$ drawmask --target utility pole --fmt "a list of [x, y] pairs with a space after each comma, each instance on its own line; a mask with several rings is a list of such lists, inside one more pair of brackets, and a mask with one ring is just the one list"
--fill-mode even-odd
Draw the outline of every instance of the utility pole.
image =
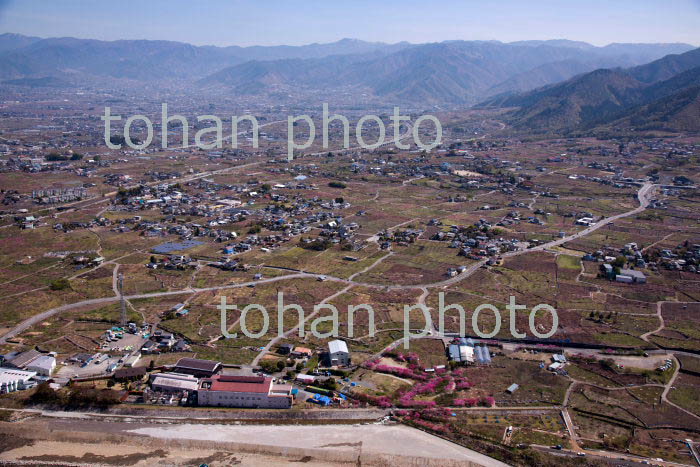
[[127, 319], [126, 306], [126, 302], [123, 293], [123, 274], [119, 272], [118, 279], [118, 290], [120, 298], [121, 311], [120, 316], [120, 322], [121, 326], [126, 326]]

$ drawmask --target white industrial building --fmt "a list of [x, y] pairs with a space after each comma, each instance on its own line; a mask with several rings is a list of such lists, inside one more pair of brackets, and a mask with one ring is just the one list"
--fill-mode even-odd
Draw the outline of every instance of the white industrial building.
[[36, 372], [19, 370], [12, 368], [0, 368], [0, 394], [12, 392], [25, 389], [32, 377], [36, 376]]
[[27, 365], [25, 368], [27, 371], [34, 372], [41, 376], [51, 376], [56, 367], [56, 358], [52, 356], [48, 355], [44, 355], [37, 358]]
[[346, 366], [350, 364], [350, 354], [346, 342], [339, 340], [333, 340], [328, 343], [328, 362], [330, 366]]

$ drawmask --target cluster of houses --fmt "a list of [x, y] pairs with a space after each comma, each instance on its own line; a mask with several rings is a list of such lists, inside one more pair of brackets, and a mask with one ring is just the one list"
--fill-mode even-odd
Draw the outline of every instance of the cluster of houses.
[[[631, 269], [616, 267], [615, 265], [618, 261], [617, 257], [607, 255], [602, 251], [594, 252], [596, 253], [584, 255], [583, 261], [603, 261], [600, 267], [601, 275], [609, 280], [622, 283], [635, 284], [642, 284], [646, 283], [646, 277], [644, 273], [636, 269]], [[645, 268], [647, 265], [639, 248], [636, 243], [628, 243], [621, 251], [627, 262], [641, 268]]]
[[644, 183], [647, 180], [643, 178], [637, 179], [630, 177], [624, 177], [622, 168], [616, 167], [609, 163], [607, 164], [602, 164], [598, 162], [593, 162], [588, 164], [588, 167], [604, 171], [610, 171], [615, 172], [613, 176], [607, 177], [590, 176], [582, 174], [570, 174], [567, 178], [571, 180], [581, 180], [593, 182], [616, 188], [623, 188], [631, 186], [638, 186]]
[[[458, 226], [454, 225], [450, 226], [449, 231], [440, 231], [435, 233], [431, 238], [431, 240], [450, 242], [449, 248], [459, 249], [458, 256], [462, 256], [476, 260], [480, 260], [485, 257], [494, 257], [504, 252], [517, 250], [519, 241], [515, 239], [496, 238], [493, 234], [492, 227], [490, 223], [484, 219], [481, 219], [474, 224], [469, 226]], [[436, 220], [431, 220], [427, 225], [437, 225]]]
[[399, 229], [391, 231], [386, 230], [380, 231], [377, 235], [381, 250], [382, 249], [390, 249], [392, 244], [395, 244], [399, 246], [406, 246], [413, 243], [422, 235], [423, 231], [422, 229], [409, 228], [407, 229]]
[[[530, 224], [543, 225], [545, 224], [537, 215], [549, 216], [551, 214], [540, 209], [536, 209], [534, 212], [535, 215], [525, 215], [518, 211], [514, 210], [507, 213], [496, 225], [501, 226], [506, 226], [517, 225], [524, 221], [530, 223]], [[518, 203], [518, 205], [522, 205], [525, 203]]]
[[[188, 222], [181, 224], [170, 223], [168, 220], [163, 221], [139, 220], [121, 220], [116, 223], [112, 230], [116, 232], [123, 233], [133, 231], [141, 232], [145, 237], [163, 237], [169, 235], [177, 235], [184, 240], [189, 240], [198, 237], [209, 237], [219, 242], [224, 242], [236, 238], [236, 233], [229, 231], [215, 228], [201, 224]], [[170, 221], [174, 221], [173, 217]]]
[[[582, 259], [586, 261], [595, 261], [604, 263], [600, 266], [601, 274], [607, 279], [625, 283], [645, 284], [646, 276], [641, 270], [645, 269], [656, 270], [660, 268], [695, 273], [700, 273], [700, 244], [693, 244], [686, 242], [673, 249], [663, 248], [651, 248], [644, 251], [636, 243], [632, 242], [619, 249], [605, 249], [584, 255]], [[620, 256], [630, 268], [620, 268], [619, 261]]]
[[225, 255], [233, 255], [252, 250], [256, 247], [258, 247], [264, 252], [268, 252], [277, 248], [282, 244], [290, 239], [289, 237], [282, 235], [276, 235], [276, 234], [260, 236], [260, 235], [253, 234], [237, 242], [228, 244], [222, 248], [222, 253]]
[[[6, 159], [0, 159], [0, 168], [4, 171], [33, 173], [42, 172], [61, 172], [72, 173], [81, 176], [88, 176], [94, 173], [96, 167], [104, 167], [110, 165], [106, 162], [92, 159], [74, 161], [70, 160], [52, 161], [47, 161], [43, 155], [37, 156], [22, 154], [23, 155], [11, 156]], [[84, 166], [76, 167], [77, 162]], [[91, 165], [85, 168], [84, 164]]]
[[[239, 185], [223, 185], [204, 180], [198, 180], [185, 184], [204, 191], [196, 194], [183, 193], [178, 186], [165, 183], [152, 187], [143, 185], [120, 192], [117, 196], [118, 205], [113, 206], [114, 210], [134, 212], [144, 209], [158, 208], [165, 217], [162, 221], [144, 220], [138, 215], [115, 222], [114, 231], [121, 232], [139, 231], [145, 236], [151, 237], [177, 235], [184, 241], [200, 237], [212, 237], [215, 241], [227, 243], [223, 250], [223, 255], [231, 255], [248, 251], [257, 246], [264, 251], [270, 251], [289, 241], [292, 237], [306, 233], [313, 229], [320, 229], [319, 238], [327, 239], [332, 244], [352, 238], [359, 225], [354, 222], [343, 222], [343, 217], [334, 211], [350, 208], [350, 204], [339, 198], [327, 201], [317, 197], [308, 199], [301, 196], [289, 197], [272, 190], [290, 187], [278, 183], [273, 187], [255, 182]], [[245, 239], [239, 239], [235, 231], [219, 228], [227, 224], [240, 222], [254, 217], [258, 232], [263, 228], [278, 233], [262, 236], [256, 235], [253, 228]], [[231, 192], [237, 196], [249, 198], [248, 204], [254, 204], [254, 199], [266, 196], [277, 202], [258, 209], [240, 207], [244, 201], [230, 198]], [[210, 218], [202, 224], [177, 221], [176, 216], [184, 215]], [[227, 268], [236, 267], [227, 258], [216, 266]], [[296, 187], [307, 187], [296, 183]]]
[[[564, 374], [565, 370], [564, 369], [567, 363], [568, 363], [565, 355], [561, 354], [553, 354], [551, 357], [551, 363], [547, 366], [547, 370], [557, 373]], [[540, 365], [543, 366], [544, 364]]]
[[673, 249], [660, 249], [658, 257], [654, 259], [658, 266], [668, 270], [685, 271], [695, 273], [700, 273], [700, 244], [691, 244], [687, 242], [685, 244], [679, 245]]
[[74, 221], [62, 222], [56, 223], [52, 226], [55, 231], [61, 231], [65, 233], [75, 230], [82, 229], [88, 229], [93, 227], [100, 226], [110, 225], [111, 221], [106, 218], [102, 217], [103, 218], [98, 218], [87, 221]]
[[[184, 339], [176, 337], [173, 333], [158, 329], [148, 336], [148, 340], [141, 346], [141, 354], [157, 354], [169, 352], [184, 352], [189, 351], [190, 346]], [[189, 312], [182, 303], [173, 307], [168, 313], [172, 313], [177, 316], [184, 316]]]
[[22, 229], [32, 229], [36, 228], [39, 222], [39, 219], [32, 215], [28, 215], [26, 216], [23, 215], [19, 216], [15, 216], [14, 219], [15, 223]]
[[128, 184], [132, 182], [132, 176], [128, 174], [120, 173], [107, 173], [103, 175], [103, 179], [105, 184], [119, 187]]
[[[429, 163], [423, 154], [417, 153], [414, 157], [402, 158], [394, 158], [390, 155], [378, 155], [368, 158], [355, 158], [350, 167], [351, 171], [356, 174], [370, 174], [390, 178], [422, 178], [443, 179], [449, 176], [453, 176], [466, 188], [481, 188], [488, 183], [495, 183], [500, 189], [512, 189], [516, 187], [520, 180], [513, 180], [508, 176], [504, 176], [499, 173], [494, 173], [494, 169], [519, 169], [521, 164], [517, 161], [509, 161], [491, 155], [481, 154], [477, 157], [470, 152], [494, 151], [499, 149], [488, 147], [474, 147], [469, 150], [464, 149], [452, 150], [443, 149], [435, 151], [448, 157], [454, 157], [455, 161], [436, 163]], [[458, 198], [452, 201], [460, 201]]]
[[183, 270], [195, 268], [197, 265], [197, 261], [188, 256], [176, 254], [168, 255], [162, 258], [153, 257], [151, 261], [145, 265], [150, 269], [157, 269], [159, 268], [169, 270]]

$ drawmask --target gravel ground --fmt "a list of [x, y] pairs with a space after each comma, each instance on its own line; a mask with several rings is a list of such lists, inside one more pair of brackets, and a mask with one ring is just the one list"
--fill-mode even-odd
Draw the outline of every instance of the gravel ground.
[[288, 463], [302, 463], [313, 466], [355, 465], [360, 458], [368, 465], [442, 466], [447, 467], [484, 465], [501, 467], [507, 465], [481, 454], [412, 428], [401, 425], [368, 424], [364, 425], [242, 425], [179, 423], [162, 420], [152, 423], [137, 419], [126, 421], [103, 421], [80, 418], [39, 417], [29, 418], [13, 427], [6, 423], [0, 423], [0, 439], [13, 431], [15, 442], [0, 447], [0, 464], [24, 465], [109, 466], [122, 465], [139, 466], [152, 465], [171, 466], [208, 464], [213, 467], [222, 467], [236, 464], [246, 466], [276, 466]]
[[182, 425], [155, 426], [133, 429], [128, 432], [160, 438], [172, 438], [251, 443], [282, 447], [289, 447], [356, 451], [360, 449], [366, 453], [412, 456], [477, 462], [485, 466], [503, 466], [506, 465], [481, 454], [411, 428], [400, 425], [348, 425], [280, 426], [264, 425], [266, 426], [194, 425]]

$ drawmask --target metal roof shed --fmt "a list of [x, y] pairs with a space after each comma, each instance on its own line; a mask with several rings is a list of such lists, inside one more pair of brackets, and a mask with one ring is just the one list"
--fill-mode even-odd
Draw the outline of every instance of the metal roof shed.
[[334, 353], [341, 352], [349, 353], [347, 345], [344, 341], [340, 340], [333, 340], [328, 343], [329, 352], [332, 354]]

